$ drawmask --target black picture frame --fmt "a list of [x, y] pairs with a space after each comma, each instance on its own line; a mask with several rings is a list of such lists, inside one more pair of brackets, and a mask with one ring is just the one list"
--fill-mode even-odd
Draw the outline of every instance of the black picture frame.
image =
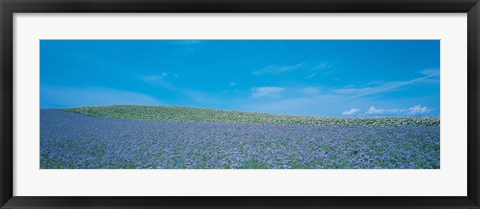
[[[479, 35], [480, 5], [478, 0], [337, 0], [172, 0], [83, 0], [0, 0], [1, 20], [1, 56], [0, 115], [2, 124], [0, 130], [0, 202], [1, 208], [148, 208], [466, 208], [480, 208], [479, 153], [479, 112], [480, 76], [479, 72], [480, 48]], [[468, 193], [466, 197], [315, 197], [25, 197], [13, 196], [13, 107], [13, 13], [117, 13], [125, 13], [184, 13], [188, 12], [239, 13], [256, 13], [260, 12], [271, 13], [289, 12], [304, 13], [462, 13], [468, 13], [468, 150], [468, 174], [467, 178], [468, 186]]]

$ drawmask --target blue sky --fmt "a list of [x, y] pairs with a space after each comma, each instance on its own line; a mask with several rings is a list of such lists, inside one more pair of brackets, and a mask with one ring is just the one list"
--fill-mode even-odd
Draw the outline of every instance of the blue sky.
[[129, 104], [184, 106], [255, 112], [302, 115], [355, 117], [384, 116], [408, 116], [439, 115], [440, 105], [440, 41], [435, 40], [242, 40], [40, 40], [40, 108], [57, 108], [100, 105]]

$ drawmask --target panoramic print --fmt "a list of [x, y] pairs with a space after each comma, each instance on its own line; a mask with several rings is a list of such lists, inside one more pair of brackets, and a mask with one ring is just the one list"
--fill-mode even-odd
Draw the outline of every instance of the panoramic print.
[[440, 40], [40, 40], [40, 169], [440, 169]]

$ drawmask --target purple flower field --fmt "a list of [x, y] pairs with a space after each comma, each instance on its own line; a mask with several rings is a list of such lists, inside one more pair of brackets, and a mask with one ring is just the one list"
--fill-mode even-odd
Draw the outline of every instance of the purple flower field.
[[208, 122], [175, 122], [116, 119], [97, 117], [56, 109], [42, 109], [40, 125], [41, 126], [40, 167], [44, 169], [213, 169], [351, 169], [369, 169], [373, 168], [392, 169], [440, 169], [440, 126], [416, 125], [385, 126], [363, 125], [353, 126], [331, 125], [263, 124]]

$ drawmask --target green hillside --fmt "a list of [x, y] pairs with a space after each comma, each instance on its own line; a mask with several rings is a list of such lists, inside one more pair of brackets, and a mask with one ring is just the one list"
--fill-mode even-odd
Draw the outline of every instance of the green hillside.
[[276, 124], [330, 125], [377, 125], [381, 126], [394, 125], [419, 125], [438, 126], [440, 122], [439, 117], [401, 117], [361, 118], [325, 117], [297, 116], [246, 112], [230, 111], [211, 109], [170, 106], [152, 106], [130, 105], [116, 105], [112, 106], [94, 106], [70, 108], [66, 108], [65, 110], [92, 116], [119, 119], [141, 120], [150, 121], [171, 121], [194, 122], [221, 122], [250, 123], [261, 124], [265, 123]]

